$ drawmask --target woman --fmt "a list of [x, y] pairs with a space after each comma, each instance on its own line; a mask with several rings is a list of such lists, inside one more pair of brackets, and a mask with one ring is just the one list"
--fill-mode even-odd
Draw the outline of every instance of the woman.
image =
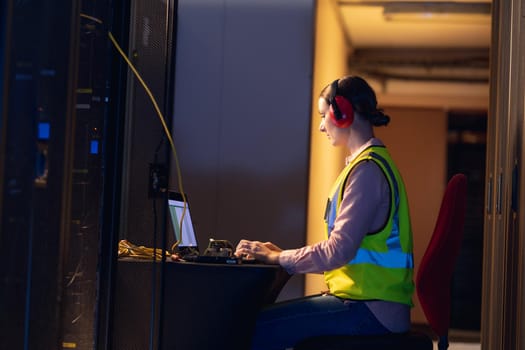
[[375, 93], [365, 80], [356, 76], [348, 76], [335, 81], [323, 89], [317, 104], [322, 117], [319, 130], [325, 133], [333, 146], [346, 147], [349, 153], [347, 164], [335, 182], [329, 196], [325, 215], [326, 239], [314, 245], [292, 250], [283, 250], [271, 243], [245, 240], [240, 241], [236, 251], [236, 255], [248, 255], [269, 264], [279, 264], [291, 274], [302, 273], [324, 273], [329, 292], [323, 294], [275, 304], [262, 311], [258, 319], [252, 349], [282, 349], [293, 346], [300, 340], [311, 336], [333, 334], [365, 335], [404, 332], [410, 329], [410, 311], [414, 289], [413, 275], [412, 236], [407, 198], [402, 179], [386, 148], [379, 139], [374, 137], [373, 126], [387, 125], [390, 118], [378, 109]]

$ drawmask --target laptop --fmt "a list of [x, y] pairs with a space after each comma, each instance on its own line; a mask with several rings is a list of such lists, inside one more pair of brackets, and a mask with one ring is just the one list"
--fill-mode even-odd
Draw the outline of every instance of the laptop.
[[[233, 248], [229, 242], [225, 241], [216, 241], [210, 238], [210, 243], [204, 254], [201, 254], [199, 248], [193, 223], [187, 196], [185, 196], [186, 202], [180, 192], [168, 191], [168, 205], [170, 221], [174, 234], [175, 242], [179, 242], [176, 251], [183, 260], [193, 262], [214, 263], [239, 264], [241, 260], [233, 255]], [[226, 243], [230, 247], [225, 247]], [[184, 213], [185, 203], [186, 209]]]

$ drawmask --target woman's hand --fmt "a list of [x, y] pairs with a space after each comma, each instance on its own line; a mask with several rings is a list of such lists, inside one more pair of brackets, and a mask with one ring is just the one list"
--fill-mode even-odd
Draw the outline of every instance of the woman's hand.
[[240, 256], [244, 256], [251, 257], [262, 262], [269, 264], [279, 264], [279, 256], [282, 249], [270, 242], [251, 241], [247, 240], [241, 240], [237, 246], [235, 253], [235, 255]]

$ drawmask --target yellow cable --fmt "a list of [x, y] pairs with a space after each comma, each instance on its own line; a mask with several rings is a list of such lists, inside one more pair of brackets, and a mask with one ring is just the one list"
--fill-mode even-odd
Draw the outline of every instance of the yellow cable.
[[80, 16], [81, 17], [91, 20], [100, 24], [103, 24], [102, 20], [99, 19], [88, 15], [86, 14], [81, 13]]
[[123, 51], [110, 31], [108, 35], [111, 41], [116, 48], [119, 53], [124, 59], [143, 87], [150, 99], [158, 116], [171, 147], [175, 161], [175, 163], [178, 179], [178, 183], [179, 187], [183, 200], [184, 205], [179, 228], [180, 236], [176, 243], [173, 245], [172, 249], [176, 247], [180, 242], [182, 238], [182, 231], [183, 221], [185, 217], [187, 209], [187, 203], [182, 183], [182, 178], [180, 166], [175, 146], [172, 138], [161, 111], [156, 100], [151, 91], [146, 84], [139, 73]]
[[[128, 65], [145, 90], [152, 103], [162, 125], [164, 131], [168, 139], [174, 157], [178, 180], [178, 184], [183, 200], [184, 205], [179, 228], [180, 236], [176, 243], [172, 246], [172, 250], [181, 243], [182, 233], [183, 221], [185, 217], [187, 209], [187, 202], [184, 189], [183, 188], [182, 177], [179, 160], [175, 146], [164, 117], [155, 98], [145, 82], [144, 81], [139, 73], [123, 51], [118, 43], [110, 31], [108, 31], [109, 38], [119, 53]], [[97, 18], [81, 13], [80, 16], [103, 25], [103, 21]]]
[[[126, 240], [120, 240], [118, 246], [118, 257], [127, 257], [144, 259], [148, 259], [155, 258], [155, 260], [160, 260], [164, 257], [162, 251], [159, 252], [158, 249], [149, 248], [142, 246], [137, 246]], [[167, 257], [170, 255], [168, 251], [164, 251], [164, 256]]]

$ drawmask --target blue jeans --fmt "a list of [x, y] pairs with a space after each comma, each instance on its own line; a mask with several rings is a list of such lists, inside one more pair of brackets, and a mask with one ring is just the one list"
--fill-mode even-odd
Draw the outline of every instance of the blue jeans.
[[320, 335], [334, 335], [338, 334], [359, 335], [385, 334], [390, 333], [375, 317], [364, 302], [343, 300], [331, 295], [317, 295], [274, 304], [262, 310], [258, 317], [251, 350], [280, 350], [292, 347], [298, 342], [305, 338]]

